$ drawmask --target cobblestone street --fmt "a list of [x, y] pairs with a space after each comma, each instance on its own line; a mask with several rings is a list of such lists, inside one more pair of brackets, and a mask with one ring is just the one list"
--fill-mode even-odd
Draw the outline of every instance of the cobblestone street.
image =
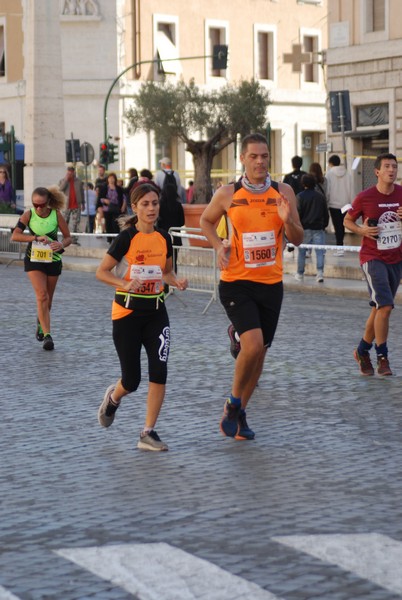
[[[369, 309], [367, 299], [287, 291], [276, 338], [268, 354], [264, 372], [248, 410], [248, 422], [257, 434], [254, 442], [238, 442], [221, 436], [218, 426], [224, 400], [230, 389], [234, 361], [229, 353], [226, 316], [217, 302], [202, 316], [206, 295], [183, 292], [166, 299], [173, 332], [166, 400], [156, 430], [169, 445], [168, 453], [143, 453], [135, 447], [144, 418], [147, 376], [145, 359], [140, 390], [125, 399], [110, 430], [98, 426], [97, 411], [106, 387], [119, 377], [119, 367], [111, 337], [110, 305], [114, 290], [97, 282], [94, 274], [65, 270], [60, 278], [52, 311], [52, 332], [55, 342], [54, 353], [44, 352], [34, 337], [36, 309], [33, 291], [21, 267], [0, 265], [2, 286], [1, 337], [0, 341], [2, 406], [1, 466], [0, 600], [81, 600], [172, 599], [280, 598], [284, 600], [389, 600], [402, 597], [401, 553], [402, 543], [402, 382], [401, 307], [394, 309], [389, 338], [390, 362], [396, 376], [384, 379], [360, 377], [352, 352], [361, 335]], [[145, 549], [151, 543], [168, 558], [171, 547], [234, 575], [230, 596], [216, 590], [220, 576], [203, 582], [211, 587], [178, 596], [154, 592], [158, 576], [148, 570], [143, 591], [136, 592], [104, 567], [102, 575], [59, 552], [93, 548], [129, 555], [131, 545]], [[388, 568], [378, 575], [362, 551], [372, 543]], [[323, 537], [342, 549], [322, 552]], [[347, 544], [352, 542], [363, 550], [349, 557]], [[242, 590], [242, 582], [253, 584], [254, 595]]]

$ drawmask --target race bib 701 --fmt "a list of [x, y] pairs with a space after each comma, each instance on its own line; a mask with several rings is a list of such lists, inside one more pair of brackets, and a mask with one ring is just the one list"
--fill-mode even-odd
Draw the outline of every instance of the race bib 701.
[[39, 242], [32, 241], [30, 262], [52, 263], [53, 251], [48, 244], [44, 244]]

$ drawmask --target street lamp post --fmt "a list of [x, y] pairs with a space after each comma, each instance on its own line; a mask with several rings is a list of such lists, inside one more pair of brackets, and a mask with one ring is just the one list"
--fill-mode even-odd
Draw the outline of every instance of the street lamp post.
[[[213, 55], [204, 55], [179, 58], [164, 59], [162, 62], [165, 62], [181, 60], [194, 60], [199, 59], [212, 58], [214, 62], [216, 62], [217, 66], [213, 65], [213, 68], [225, 69], [226, 67], [228, 51], [228, 46], [216, 45], [213, 48]], [[131, 65], [123, 70], [113, 81], [105, 98], [103, 115], [104, 123], [104, 143], [108, 143], [107, 112], [108, 104], [110, 96], [114, 87], [121, 77], [130, 70], [139, 66], [146, 64], [151, 64], [161, 62], [161, 60], [159, 59], [153, 59], [138, 62]]]

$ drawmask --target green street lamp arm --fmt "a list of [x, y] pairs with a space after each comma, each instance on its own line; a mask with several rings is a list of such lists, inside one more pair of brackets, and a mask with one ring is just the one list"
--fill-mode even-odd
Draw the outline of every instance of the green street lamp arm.
[[161, 59], [156, 59], [141, 61], [133, 64], [123, 70], [113, 81], [106, 96], [104, 104], [104, 141], [106, 144], [108, 140], [107, 121], [107, 109], [110, 96], [114, 87], [121, 77], [131, 69], [136, 68], [141, 65], [162, 62], [190, 60], [210, 58], [214, 58], [216, 55], [202, 55], [200, 56], [194, 56], [178, 58], [165, 59], [161, 62]]

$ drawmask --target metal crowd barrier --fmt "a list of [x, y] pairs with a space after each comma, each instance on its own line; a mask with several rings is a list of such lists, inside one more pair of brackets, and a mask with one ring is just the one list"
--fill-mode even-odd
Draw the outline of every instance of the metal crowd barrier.
[[[220, 274], [217, 264], [217, 257], [214, 248], [194, 245], [198, 241], [207, 241], [200, 228], [175, 227], [168, 230], [171, 235], [182, 239], [183, 245], [172, 245], [175, 250], [173, 259], [177, 258], [175, 266], [178, 276], [187, 278], [189, 282], [187, 290], [202, 293], [208, 294], [210, 297], [202, 313], [205, 314], [212, 303], [218, 299], [218, 289]], [[25, 242], [11, 242], [11, 228], [2, 227], [0, 231], [0, 252], [13, 254], [18, 254], [17, 258], [10, 258], [7, 266], [16, 260], [21, 260], [25, 251]], [[297, 248], [333, 250], [339, 250], [341, 246], [331, 245], [302, 244]], [[82, 238], [89, 237], [105, 238], [116, 237], [117, 234], [72, 233], [72, 236]], [[343, 251], [358, 253], [361, 246], [342, 246]], [[292, 250], [296, 247], [293, 244], [287, 243], [286, 248]], [[174, 294], [175, 287], [171, 286], [168, 294]], [[177, 298], [182, 300], [177, 294]]]
[[12, 228], [8, 227], [0, 227], [0, 252], [11, 254], [18, 254], [18, 257], [11, 257], [6, 266], [8, 266], [13, 262], [18, 260], [22, 260], [23, 256], [25, 252], [25, 248], [26, 244], [19, 242], [11, 241]]
[[307, 244], [300, 244], [299, 246], [295, 246], [291, 243], [287, 243], [285, 248], [293, 248], [291, 249], [299, 248], [312, 249], [335, 250], [333, 251], [339, 250], [355, 252], [360, 252], [360, 246], [347, 246], [329, 245]]
[[[219, 270], [217, 269], [216, 252], [211, 248], [192, 246], [192, 240], [207, 240], [201, 233], [201, 229], [182, 227], [184, 228], [171, 228], [170, 233], [183, 239], [183, 246], [173, 246], [177, 253], [177, 269], [179, 277], [186, 277], [189, 282], [188, 290], [208, 294], [210, 298], [202, 314], [205, 314], [212, 302], [217, 301], [218, 295]], [[0, 228], [0, 252], [10, 254], [17, 254], [17, 257], [11, 257], [6, 266], [17, 260], [22, 260], [25, 250], [26, 242], [11, 242], [11, 228]], [[74, 233], [70, 234], [84, 243], [85, 238], [107, 238], [116, 237], [117, 234]], [[174, 293], [174, 288], [170, 287], [170, 293]]]
[[206, 313], [212, 302], [217, 301], [218, 295], [219, 271], [217, 267], [216, 253], [213, 248], [204, 247], [193, 245], [195, 240], [207, 242], [206, 238], [201, 233], [201, 229], [196, 228], [176, 227], [169, 229], [169, 233], [175, 237], [181, 238], [183, 245], [172, 245], [177, 252], [177, 262], [174, 266], [177, 270], [178, 276], [187, 278], [189, 282], [188, 291], [210, 294], [210, 298], [202, 313]]
[[[19, 242], [11, 241], [12, 227], [0, 227], [0, 253], [13, 254], [18, 254], [18, 256], [10, 258], [10, 260], [7, 264], [7, 266], [14, 261], [21, 260], [24, 255], [27, 243], [28, 242]], [[83, 239], [87, 238], [91, 239], [98, 238], [114, 238], [119, 234], [111, 233], [100, 234], [73, 232], [75, 233], [71, 233], [71, 237], [76, 239], [83, 238]], [[30, 235], [29, 230], [25, 230], [23, 234]], [[59, 230], [58, 234], [61, 238], [62, 234]], [[85, 244], [83, 244], [84, 248]]]

